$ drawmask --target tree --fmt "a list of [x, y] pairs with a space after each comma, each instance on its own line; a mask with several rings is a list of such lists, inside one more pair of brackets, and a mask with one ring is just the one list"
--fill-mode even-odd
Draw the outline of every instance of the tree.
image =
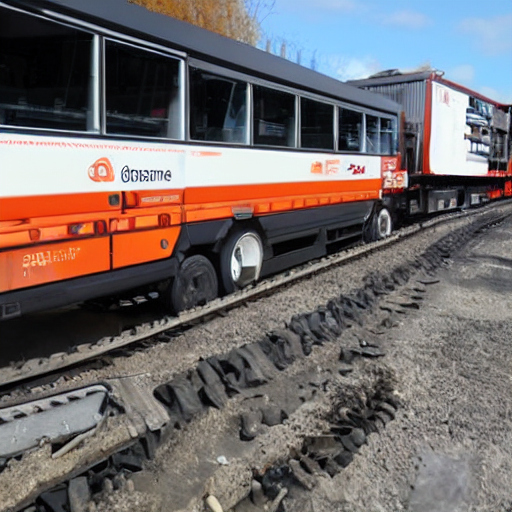
[[274, 4], [274, 0], [176, 0], [130, 0], [150, 10], [164, 14], [190, 23], [231, 38], [255, 46], [260, 38], [260, 25], [262, 17], [269, 13]]

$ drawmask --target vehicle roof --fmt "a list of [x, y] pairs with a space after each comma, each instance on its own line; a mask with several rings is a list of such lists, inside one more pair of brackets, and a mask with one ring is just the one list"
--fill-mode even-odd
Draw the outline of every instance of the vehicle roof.
[[246, 44], [238, 42], [173, 18], [154, 12], [125, 0], [3, 0], [8, 4], [19, 7], [24, 6], [31, 9], [52, 11], [60, 14], [73, 16], [101, 27], [162, 44], [185, 52], [192, 57], [200, 58], [237, 71], [253, 75], [286, 85], [301, 88], [359, 105], [395, 114], [400, 111], [400, 106], [387, 98], [352, 86]]
[[487, 97], [462, 85], [456, 83], [444, 78], [444, 72], [432, 69], [408, 73], [395, 72], [398, 70], [390, 70], [387, 72], [382, 72], [364, 79], [348, 81], [349, 84], [359, 87], [386, 85], [405, 83], [419, 81], [424, 81], [429, 79], [443, 84], [454, 89], [499, 107], [508, 107], [509, 105], [503, 104]]

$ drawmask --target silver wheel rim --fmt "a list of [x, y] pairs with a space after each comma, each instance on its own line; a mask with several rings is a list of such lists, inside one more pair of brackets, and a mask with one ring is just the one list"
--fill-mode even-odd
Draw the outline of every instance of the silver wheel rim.
[[387, 237], [391, 234], [392, 228], [392, 223], [391, 216], [389, 212], [385, 207], [378, 213], [377, 224], [377, 229], [379, 238], [383, 238]]
[[231, 277], [234, 283], [238, 286], [244, 286], [259, 279], [263, 256], [262, 244], [260, 238], [254, 233], [246, 233], [238, 239], [233, 248], [231, 256], [230, 265]]

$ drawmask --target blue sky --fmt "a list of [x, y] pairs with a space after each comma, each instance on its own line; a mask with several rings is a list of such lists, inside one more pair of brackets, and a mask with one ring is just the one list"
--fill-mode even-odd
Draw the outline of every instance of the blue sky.
[[265, 40], [271, 39], [273, 53], [280, 53], [282, 43], [286, 41], [287, 57], [295, 61], [299, 50], [301, 63], [309, 67], [314, 58], [317, 71], [345, 80], [365, 77], [378, 71], [397, 68], [403, 71], [410, 71], [426, 65], [445, 72], [445, 77], [501, 102], [512, 103], [512, 0], [276, 0], [272, 11], [262, 22], [264, 37], [260, 46], [265, 47]]

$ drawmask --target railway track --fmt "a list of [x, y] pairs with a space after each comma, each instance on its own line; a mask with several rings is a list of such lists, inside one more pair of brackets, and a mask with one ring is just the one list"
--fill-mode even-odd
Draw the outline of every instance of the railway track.
[[[100, 388], [70, 391], [74, 381], [44, 389], [44, 394], [60, 393], [47, 399], [23, 404], [20, 392], [13, 407], [0, 411], [0, 425], [14, 420], [30, 422], [32, 416], [56, 409], [62, 414], [57, 423], [67, 416], [66, 407], [76, 407], [93, 418], [86, 426], [79, 424], [64, 437], [60, 431], [50, 433], [54, 438], [38, 431], [29, 441], [38, 446], [42, 439], [49, 439], [37, 450], [22, 454], [21, 463], [0, 461], [0, 467], [7, 465], [0, 478], [3, 488], [3, 510], [61, 510], [57, 508], [34, 508], [31, 504], [51, 501], [47, 494], [64, 482], [68, 500], [77, 498], [76, 486], [84, 485], [84, 475], [96, 475], [95, 479], [114, 479], [129, 467], [131, 472], [142, 465], [141, 459], [151, 458], [164, 431], [182, 429], [212, 405], [240, 418], [245, 436], [249, 438], [259, 429], [258, 424], [241, 401], [233, 402], [233, 390], [248, 398], [244, 390], [258, 382], [256, 394], [265, 392], [272, 396], [272, 389], [288, 386], [274, 366], [291, 367], [293, 360], [300, 361], [307, 352], [314, 346], [340, 339], [347, 343], [345, 328], [349, 325], [348, 338], [360, 336], [361, 345], [342, 348], [342, 368], [334, 355], [331, 373], [351, 370], [344, 364], [360, 357], [380, 357], [379, 349], [373, 346], [384, 315], [392, 325], [393, 318], [420, 303], [425, 286], [418, 281], [429, 282], [420, 271], [437, 268], [451, 252], [480, 229], [499, 221], [511, 213], [512, 202], [502, 202], [482, 209], [436, 218], [419, 225], [408, 227], [383, 242], [353, 248], [305, 266], [183, 315], [140, 326], [117, 337], [80, 347], [70, 354], [58, 354], [48, 359], [28, 361], [22, 366], [9, 368], [10, 376], [1, 371], [3, 388], [51, 371], [64, 376], [63, 369], [120, 348], [125, 348], [143, 340], [167, 336], [175, 330], [206, 319], [285, 285], [379, 250], [421, 232], [461, 219], [469, 226], [454, 242], [450, 240], [406, 267], [391, 270], [390, 275], [379, 278], [353, 296], [341, 297], [336, 304], [342, 328], [339, 333], [323, 310], [300, 316], [289, 324], [302, 342], [290, 341], [283, 332], [270, 334], [271, 346], [292, 343], [281, 359], [266, 361], [256, 349], [243, 347], [227, 355], [207, 359], [194, 370], [182, 373], [167, 382], [156, 382], [148, 368], [140, 368], [140, 374], [106, 379]], [[391, 395], [379, 391], [382, 382], [378, 379], [367, 389], [368, 401], [357, 414], [378, 418], [381, 423], [392, 416], [395, 405]], [[250, 477], [245, 469], [233, 477], [230, 490], [224, 490], [224, 495], [232, 494], [230, 503], [242, 500]], [[210, 370], [221, 376], [224, 368], [237, 364], [240, 356], [250, 371], [234, 381], [226, 373], [220, 382]], [[304, 449], [304, 432], [290, 419], [287, 428], [300, 430], [294, 442], [297, 450], [315, 450], [309, 445]], [[206, 383], [206, 397], [194, 395], [198, 378]], [[343, 417], [338, 417], [339, 431], [349, 435], [350, 429]], [[295, 467], [296, 477], [308, 481], [292, 457], [289, 467]], [[257, 460], [260, 467], [270, 467], [276, 461], [266, 457]], [[332, 406], [334, 396], [330, 396], [317, 406], [326, 410]], [[86, 478], [89, 495], [98, 486], [90, 476]], [[351, 459], [339, 448], [338, 464]], [[372, 434], [372, 422], [364, 425], [365, 436]], [[27, 382], [28, 396], [39, 394]], [[39, 477], [27, 479], [22, 476], [32, 472]], [[221, 464], [220, 471], [235, 471], [235, 465], [225, 469]], [[107, 464], [110, 472], [96, 469]], [[213, 474], [221, 463], [214, 462], [212, 469]], [[364, 306], [364, 297], [375, 297]], [[351, 437], [344, 442], [353, 449]], [[63, 387], [71, 394], [62, 397]], [[36, 469], [45, 466], [44, 476]], [[94, 407], [84, 403], [84, 399], [94, 403]], [[222, 493], [214, 485], [211, 492]], [[338, 351], [338, 344], [332, 344], [332, 350]], [[318, 321], [317, 331], [310, 327]], [[293, 417], [293, 407], [286, 415]], [[287, 457], [285, 447], [282, 457]]]
[[[123, 349], [144, 341], [165, 339], [166, 333], [170, 333], [202, 321], [214, 315], [222, 314], [228, 310], [267, 294], [287, 285], [334, 267], [364, 256], [412, 236], [417, 233], [428, 230], [460, 218], [468, 218], [480, 216], [496, 205], [491, 205], [478, 210], [472, 210], [444, 215], [400, 229], [384, 240], [350, 248], [337, 253], [290, 270], [225, 297], [217, 299], [203, 306], [185, 312], [176, 317], [166, 316], [160, 319], [139, 324], [124, 331], [119, 335], [103, 337], [94, 341], [76, 345], [68, 348], [66, 352], [53, 353], [48, 357], [14, 361], [0, 369], [0, 389], [11, 387], [17, 383], [63, 370], [120, 349]], [[507, 200], [499, 205], [509, 204]]]

